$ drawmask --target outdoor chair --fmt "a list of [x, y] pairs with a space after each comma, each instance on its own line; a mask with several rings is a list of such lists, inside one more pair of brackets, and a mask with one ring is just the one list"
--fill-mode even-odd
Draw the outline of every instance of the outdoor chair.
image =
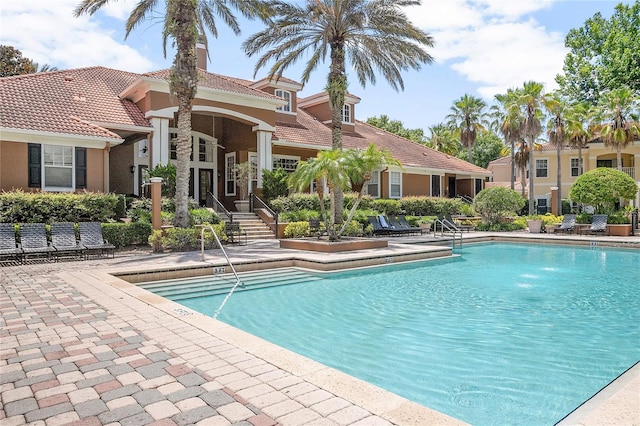
[[437, 215], [437, 219], [433, 226], [435, 226], [434, 231], [449, 232], [463, 232], [453, 221], [450, 215]]
[[88, 258], [91, 252], [99, 252], [101, 256], [106, 253], [108, 257], [109, 252], [111, 252], [113, 258], [115, 255], [115, 246], [104, 239], [102, 232], [101, 225], [99, 222], [79, 222], [78, 225], [80, 237], [80, 245], [84, 247], [85, 258]]
[[6, 258], [8, 260], [20, 260], [23, 253], [16, 240], [14, 224], [12, 223], [0, 223], [0, 259]]
[[377, 216], [369, 216], [367, 218], [368, 222], [372, 225], [373, 229], [372, 230], [372, 234], [375, 236], [388, 235], [389, 231], [388, 228], [385, 228], [381, 225]]
[[[242, 245], [247, 245], [247, 235], [246, 231], [242, 230], [238, 222], [225, 222], [225, 234], [227, 238], [228, 243]], [[242, 242], [243, 238], [244, 236], [244, 243]]]
[[397, 218], [399, 223], [407, 229], [410, 229], [422, 235], [425, 231], [428, 233], [429, 229], [413, 226], [407, 222], [405, 215], [401, 215]]
[[604, 214], [595, 214], [592, 218], [592, 222], [590, 227], [583, 229], [581, 233], [597, 234], [600, 233], [604, 235], [607, 231], [607, 223], [608, 215]]
[[318, 239], [320, 239], [322, 235], [326, 233], [325, 229], [321, 227], [321, 223], [320, 219], [309, 219], [308, 224], [309, 222], [309, 227], [311, 235], [316, 235]]
[[565, 214], [563, 218], [562, 222], [559, 227], [554, 228], [554, 234], [559, 233], [573, 233], [575, 227], [576, 221], [576, 216], [578, 215], [572, 214]]
[[55, 250], [56, 259], [65, 256], [80, 258], [84, 257], [84, 247], [78, 243], [73, 223], [69, 222], [56, 222], [51, 224], [51, 235], [52, 245]]
[[389, 223], [392, 227], [392, 231], [396, 233], [405, 235], [412, 234], [421, 233], [419, 228], [415, 228], [410, 226], [405, 222], [405, 224], [401, 223], [396, 217], [391, 216], [389, 219]]
[[56, 251], [50, 244], [47, 238], [46, 228], [44, 223], [24, 223], [20, 225], [20, 241], [23, 254], [22, 259], [24, 263], [29, 255], [40, 256], [46, 256], [47, 260], [51, 260], [51, 255]]
[[465, 231], [469, 232], [475, 228], [471, 225], [464, 225], [454, 220], [450, 214], [446, 214], [444, 217], [448, 222], [452, 224], [456, 227], [458, 231]]

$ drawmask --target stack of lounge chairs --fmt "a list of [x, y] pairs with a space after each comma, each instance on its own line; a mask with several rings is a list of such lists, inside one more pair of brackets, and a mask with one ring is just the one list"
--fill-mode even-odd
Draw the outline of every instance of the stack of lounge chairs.
[[424, 230], [419, 227], [411, 226], [406, 220], [405, 216], [389, 217], [382, 215], [376, 216], [368, 216], [368, 222], [373, 226], [372, 234], [375, 236], [391, 236], [414, 235], [421, 235]]
[[51, 240], [49, 240], [45, 223], [27, 223], [19, 224], [19, 238], [17, 238], [14, 223], [0, 223], [0, 260], [12, 260], [24, 263], [31, 257], [35, 257], [58, 261], [61, 257], [72, 257], [77, 259], [88, 258], [90, 254], [97, 253], [101, 255], [111, 253], [114, 257], [115, 247], [103, 238], [100, 222], [82, 222], [78, 224], [80, 240], [77, 239], [74, 224], [70, 222], [57, 222], [51, 224]]

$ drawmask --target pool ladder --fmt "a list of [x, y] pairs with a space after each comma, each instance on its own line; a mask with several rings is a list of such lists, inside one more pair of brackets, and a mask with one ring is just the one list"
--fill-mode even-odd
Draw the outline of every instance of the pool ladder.
[[212, 233], [218, 246], [221, 250], [226, 260], [232, 271], [235, 278], [235, 283], [227, 295], [226, 295], [218, 309], [213, 313], [213, 317], [215, 320], [225, 305], [227, 301], [236, 289], [238, 285], [244, 286], [241, 281], [235, 269], [222, 244], [213, 227], [209, 225], [201, 227], [201, 233], [200, 237], [201, 241], [201, 259], [204, 263], [204, 250], [205, 240], [204, 238], [206, 230], [211, 230]]
[[443, 236], [446, 228], [447, 231], [452, 232], [452, 250], [455, 249], [456, 241], [457, 234], [459, 233], [459, 247], [462, 248], [462, 239], [463, 237], [462, 230], [457, 227], [456, 225], [445, 218], [441, 219], [437, 219], [434, 223], [434, 237], [437, 236], [438, 224], [440, 225], [440, 230], [441, 236]]

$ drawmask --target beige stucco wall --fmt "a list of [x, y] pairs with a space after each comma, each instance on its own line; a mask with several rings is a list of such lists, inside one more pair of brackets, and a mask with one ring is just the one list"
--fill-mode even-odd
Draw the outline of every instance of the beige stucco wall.
[[407, 174], [403, 173], [402, 186], [403, 196], [416, 196], [429, 195], [430, 191], [430, 175], [425, 175]]
[[0, 190], [7, 191], [20, 188], [28, 192], [28, 167], [27, 169], [28, 156], [27, 143], [0, 141]]

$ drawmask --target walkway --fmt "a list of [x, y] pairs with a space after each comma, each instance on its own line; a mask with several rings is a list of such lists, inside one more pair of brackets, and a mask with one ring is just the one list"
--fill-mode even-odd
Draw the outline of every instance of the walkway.
[[[172, 425], [176, 424], [265, 426], [270, 425], [388, 425], [463, 424], [453, 419], [269, 343], [215, 320], [190, 311], [138, 288], [110, 274], [114, 271], [122, 272], [163, 268], [176, 269], [202, 265], [198, 252], [151, 255], [146, 251], [118, 253], [115, 259], [102, 259], [78, 262], [42, 263], [0, 267], [2, 327], [0, 333], [0, 425], [43, 424], [50, 426], [66, 424], [99, 425]], [[615, 410], [620, 419], [638, 423], [640, 408], [629, 395], [637, 395], [640, 377], [633, 377], [621, 389], [590, 410], [591, 419], [605, 418], [608, 410]], [[294, 254], [278, 248], [275, 241], [261, 241], [245, 247], [235, 247], [230, 250], [231, 258], [288, 259]], [[411, 251], [403, 242], [426, 242], [393, 238], [390, 253]], [[212, 264], [221, 264], [219, 253], [208, 251], [205, 259]], [[310, 259], [343, 256], [306, 252]], [[636, 237], [632, 240], [640, 246], [640, 237]]]

